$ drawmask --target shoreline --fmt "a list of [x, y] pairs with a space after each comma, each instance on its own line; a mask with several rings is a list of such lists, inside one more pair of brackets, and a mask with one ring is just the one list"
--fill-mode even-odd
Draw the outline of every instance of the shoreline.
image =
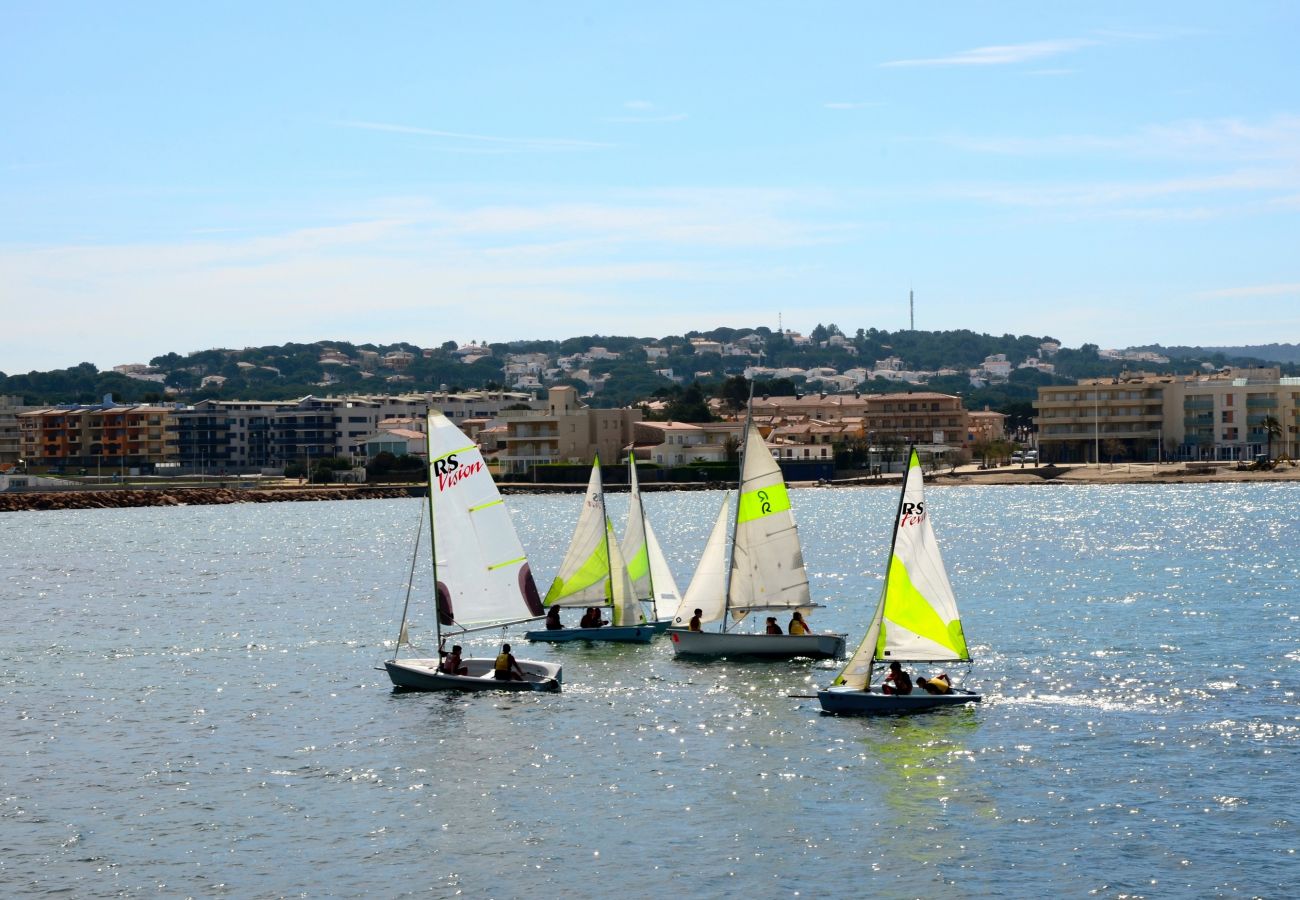
[[[424, 485], [368, 485], [244, 487], [164, 486], [114, 488], [93, 488], [0, 493], [0, 512], [165, 506], [220, 505], [239, 503], [296, 502], [409, 498], [424, 496]], [[970, 466], [926, 476], [928, 483], [941, 486], [1071, 485], [1159, 485], [1219, 483], [1300, 483], [1300, 465], [1282, 464], [1271, 470], [1236, 469], [1235, 465], [1137, 464], [1122, 463], [1113, 465], [1043, 466], [1009, 466], [987, 469]], [[897, 487], [902, 475], [892, 473], [878, 477], [866, 476], [846, 478], [827, 483], [790, 481], [791, 488]], [[498, 484], [502, 494], [582, 493], [585, 484], [543, 484], [504, 482]], [[735, 486], [710, 483], [649, 483], [641, 484], [643, 492], [717, 489]], [[613, 484], [606, 486], [610, 493], [626, 492], [628, 486]]]

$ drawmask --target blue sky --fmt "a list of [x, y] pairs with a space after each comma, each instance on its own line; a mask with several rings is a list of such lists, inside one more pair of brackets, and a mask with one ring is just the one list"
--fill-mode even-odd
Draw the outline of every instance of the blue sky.
[[1300, 342], [1300, 4], [1280, 2], [886, 3], [48, 3], [0, 2], [0, 370], [10, 374], [92, 362], [104, 368], [169, 352], [322, 340], [435, 344], [600, 334], [664, 335], [724, 325], [906, 329], [908, 289], [916, 291], [916, 327], [1053, 336], [1070, 346]]

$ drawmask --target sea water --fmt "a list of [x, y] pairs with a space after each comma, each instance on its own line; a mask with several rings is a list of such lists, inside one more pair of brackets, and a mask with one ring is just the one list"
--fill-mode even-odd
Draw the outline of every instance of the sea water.
[[[504, 636], [519, 656], [562, 660], [566, 687], [560, 695], [395, 694], [379, 665], [391, 651], [419, 537], [420, 500], [0, 513], [0, 889], [5, 895], [150, 896], [794, 897], [1297, 896], [1300, 629], [1299, 485], [1023, 486], [929, 489], [928, 502], [977, 662], [947, 671], [986, 696], [983, 704], [903, 718], [829, 718], [808, 695], [835, 677], [833, 662], [677, 662], [666, 638], [648, 646], [526, 645], [519, 627], [462, 638], [468, 655], [494, 654]], [[897, 492], [869, 487], [793, 492], [817, 612], [812, 625], [860, 637], [879, 592]], [[645, 505], [684, 591], [723, 496], [715, 491], [647, 494]], [[520, 495], [507, 498], [543, 591], [562, 556], [582, 497]], [[430, 645], [427, 588], [416, 569], [411, 636]], [[626, 494], [609, 498], [620, 533]]]

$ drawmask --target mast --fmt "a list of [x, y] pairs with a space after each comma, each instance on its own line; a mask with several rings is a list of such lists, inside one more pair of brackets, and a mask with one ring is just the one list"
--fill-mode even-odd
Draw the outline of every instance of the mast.
[[[607, 571], [604, 591], [607, 604], [613, 611], [613, 581], [612, 560], [609, 543], [610, 524], [608, 519], [605, 501], [605, 495], [602, 476], [600, 482], [601, 488], [599, 493], [602, 525], [602, 535], [607, 563]], [[596, 451], [593, 460], [593, 466], [599, 474], [600, 470], [599, 455]]]
[[644, 506], [639, 489], [639, 483], [636, 471], [635, 449], [629, 451], [628, 459], [630, 479], [637, 505], [646, 550], [647, 566], [647, 575], [650, 592], [650, 599], [652, 606], [652, 621], [658, 621], [657, 606], [657, 596], [654, 584], [653, 566], [649, 552], [649, 537], [647, 531]]
[[754, 380], [749, 381], [749, 395], [747, 401], [745, 426], [742, 434], [738, 478], [738, 499], [734, 516], [728, 561], [724, 600], [724, 608], [720, 631], [726, 633], [730, 608], [730, 591], [735, 562], [735, 544], [740, 515], [740, 500], [743, 495], [749, 431], [752, 423], [752, 401], [754, 389]]
[[442, 647], [441, 626], [442, 613], [438, 588], [438, 565], [436, 547], [436, 526], [434, 512], [432, 467], [432, 422], [426, 417], [426, 475], [427, 487], [426, 491], [430, 523], [429, 534], [431, 555], [432, 583], [434, 596], [435, 624], [438, 650]]

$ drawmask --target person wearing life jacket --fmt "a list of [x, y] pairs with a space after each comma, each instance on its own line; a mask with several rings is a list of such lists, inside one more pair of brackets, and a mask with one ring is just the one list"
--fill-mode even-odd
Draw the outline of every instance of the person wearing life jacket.
[[889, 672], [885, 677], [881, 689], [883, 694], [892, 695], [906, 695], [911, 693], [913, 689], [913, 684], [910, 676], [897, 661], [892, 661], [889, 665]]
[[793, 614], [787, 630], [789, 635], [805, 635], [812, 633], [803, 619], [800, 612], [797, 609]]
[[702, 609], [694, 609], [694, 616], [690, 619], [688, 629], [693, 632], [702, 632], [702, 627], [701, 621], [702, 615]]
[[952, 691], [950, 680], [946, 673], [942, 673], [930, 679], [922, 677], [917, 679], [917, 685], [928, 693], [937, 695], [950, 694]]
[[766, 620], [766, 628], [765, 633], [779, 635], [783, 633], [777, 621], [776, 617], [770, 615]]
[[453, 645], [452, 649], [443, 659], [440, 665], [440, 669], [447, 674], [464, 676], [468, 674], [468, 668], [462, 665], [462, 649], [460, 645]]
[[559, 630], [563, 628], [560, 618], [560, 607], [553, 606], [549, 608], [545, 622], [546, 630]]
[[525, 680], [523, 671], [511, 652], [510, 644], [503, 644], [501, 652], [497, 657], [494, 664], [494, 679], [499, 680]]

